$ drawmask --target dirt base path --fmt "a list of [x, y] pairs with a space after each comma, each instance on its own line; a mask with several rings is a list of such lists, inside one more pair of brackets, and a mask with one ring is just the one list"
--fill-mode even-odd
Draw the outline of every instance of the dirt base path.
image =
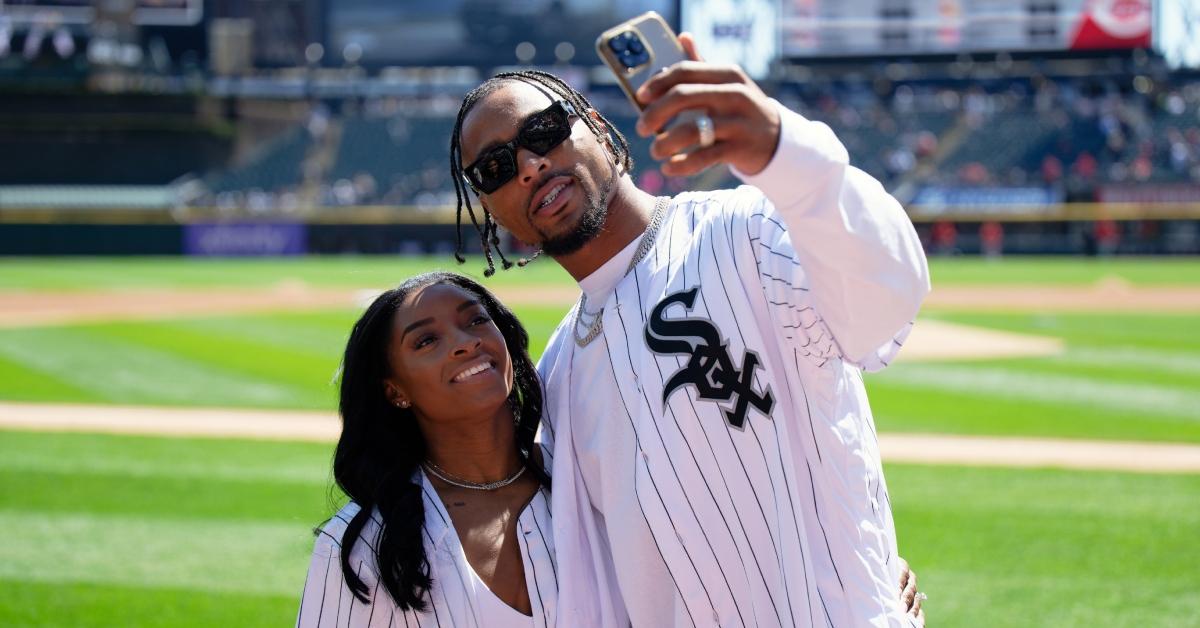
[[1038, 357], [1058, 355], [1065, 350], [1065, 343], [1059, 338], [1046, 336], [995, 330], [929, 319], [918, 321], [896, 359], [896, 363], [904, 363], [925, 361], [978, 360], [1025, 357]]
[[[222, 288], [183, 290], [134, 290], [90, 292], [0, 292], [0, 328], [133, 320], [153, 320], [186, 317], [363, 307], [377, 294], [378, 290], [315, 287], [298, 281], [285, 281], [267, 288]], [[1008, 285], [983, 287], [959, 286], [936, 286], [924, 304], [926, 310], [955, 311], [1033, 311], [1074, 312], [1078, 311], [1183, 312], [1200, 313], [1200, 286], [1168, 286], [1136, 287], [1120, 282], [1111, 281], [1087, 286]], [[566, 306], [577, 298], [578, 290], [572, 286], [510, 286], [494, 288], [501, 300], [510, 304], [545, 304]]]
[[[61, 324], [159, 320], [208, 316], [362, 308], [380, 293], [379, 289], [318, 288], [297, 282], [284, 282], [268, 288], [226, 288], [202, 290], [131, 290], [92, 292], [0, 292], [0, 328], [61, 325]], [[494, 290], [505, 303], [570, 304], [578, 295], [578, 289], [534, 286], [501, 288]]]
[[[327, 413], [241, 410], [237, 409], [196, 409], [16, 403], [2, 402], [0, 406], [0, 429], [58, 432], [69, 432], [327, 442], [336, 440], [341, 426], [337, 417]], [[881, 452], [886, 462], [965, 466], [1084, 469], [1158, 473], [1200, 473], [1200, 446], [1157, 443], [985, 437], [887, 433], [880, 435]]]
[[1200, 313], [1200, 286], [1133, 286], [1116, 279], [1090, 285], [1067, 286], [1041, 285], [962, 286], [936, 286], [922, 305], [925, 310], [954, 311], [1024, 312], [1036, 311], [1055, 312], [1089, 312]]

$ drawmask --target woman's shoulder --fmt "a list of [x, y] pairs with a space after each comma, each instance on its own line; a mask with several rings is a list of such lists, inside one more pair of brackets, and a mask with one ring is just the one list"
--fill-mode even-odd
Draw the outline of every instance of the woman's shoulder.
[[[339, 554], [342, 550], [342, 542], [349, 524], [361, 511], [361, 506], [352, 500], [341, 508], [316, 530], [316, 537], [315, 552], [330, 554]], [[371, 516], [362, 529], [359, 535], [359, 539], [371, 544], [370, 540], [376, 537], [380, 527], [380, 517], [377, 509], [372, 509]]]

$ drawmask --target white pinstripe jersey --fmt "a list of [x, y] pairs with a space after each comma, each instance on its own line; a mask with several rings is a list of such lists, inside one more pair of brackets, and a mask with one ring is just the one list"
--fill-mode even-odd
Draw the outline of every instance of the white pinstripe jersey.
[[[413, 477], [423, 488], [425, 513], [424, 544], [433, 584], [426, 598], [426, 611], [400, 611], [380, 581], [374, 548], [381, 528], [377, 509], [350, 552], [350, 563], [368, 588], [369, 604], [356, 600], [346, 585], [340, 565], [341, 541], [347, 524], [360, 509], [353, 501], [344, 507], [321, 530], [316, 541], [297, 620], [298, 628], [355, 628], [440, 627], [485, 628], [490, 625], [485, 613], [491, 605], [486, 596], [493, 596], [471, 570], [448, 513], [423, 471]], [[548, 492], [541, 488], [519, 516], [517, 534], [533, 613], [530, 625], [536, 628], [549, 628], [555, 625], [557, 587]], [[552, 459], [548, 453], [545, 458], [549, 465]]]
[[[738, 189], [676, 196], [648, 256], [604, 294], [589, 294], [589, 308], [604, 302], [602, 335], [582, 349], [572, 339], [572, 314], [557, 331], [541, 362], [556, 457], [553, 503], [560, 578], [559, 617], [563, 626], [631, 623], [635, 626], [908, 626], [899, 604], [895, 532], [873, 424], [863, 385], [862, 369], [882, 368], [900, 346], [928, 288], [927, 265], [914, 229], [898, 204], [873, 178], [847, 165], [846, 151], [827, 127], [781, 108], [784, 119], [780, 147], [766, 170]], [[633, 247], [606, 263], [625, 269]]]

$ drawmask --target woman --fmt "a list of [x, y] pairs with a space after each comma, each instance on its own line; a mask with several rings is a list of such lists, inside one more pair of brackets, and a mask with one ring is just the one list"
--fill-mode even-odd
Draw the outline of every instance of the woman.
[[549, 514], [549, 479], [534, 436], [541, 417], [542, 393], [528, 350], [528, 336], [516, 317], [477, 282], [451, 273], [432, 273], [414, 277], [377, 298], [354, 326], [344, 355], [340, 404], [344, 424], [333, 462], [335, 480], [351, 501], [319, 531], [298, 618], [297, 626], [554, 626], [556, 588]]
[[[334, 479], [351, 501], [319, 530], [297, 621], [299, 627], [436, 626], [553, 627], [557, 594], [548, 494], [550, 453], [534, 443], [542, 406], [542, 391], [528, 351], [528, 335], [515, 316], [481, 285], [465, 277], [447, 272], [416, 276], [377, 298], [354, 326], [344, 355], [340, 402], [343, 430], [334, 455]], [[915, 615], [921, 612], [915, 577], [906, 567], [900, 587], [905, 606]]]

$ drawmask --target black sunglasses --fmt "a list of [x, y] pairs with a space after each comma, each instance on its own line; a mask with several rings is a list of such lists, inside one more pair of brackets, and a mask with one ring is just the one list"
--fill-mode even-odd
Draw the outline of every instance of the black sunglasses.
[[525, 148], [542, 157], [559, 145], [571, 135], [570, 115], [579, 115], [569, 102], [558, 100], [542, 111], [532, 114], [523, 122], [514, 139], [483, 154], [464, 170], [467, 180], [477, 192], [490, 194], [512, 179], [517, 174], [517, 147]]

